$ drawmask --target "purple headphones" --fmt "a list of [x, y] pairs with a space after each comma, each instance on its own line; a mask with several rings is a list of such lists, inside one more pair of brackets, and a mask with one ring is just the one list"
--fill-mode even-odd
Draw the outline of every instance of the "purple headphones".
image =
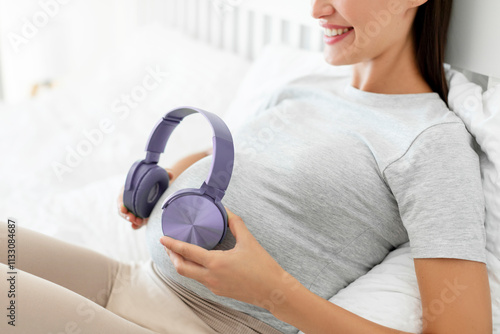
[[169, 183], [168, 173], [157, 164], [171, 134], [184, 117], [196, 113], [202, 114], [211, 124], [213, 131], [213, 157], [209, 175], [200, 188], [192, 188], [182, 189], [172, 194], [167, 198], [162, 207], [162, 226], [163, 234], [173, 238], [195, 244], [207, 249], [212, 249], [224, 239], [227, 227], [227, 216], [226, 211], [221, 201], [229, 184], [232, 172], [234, 160], [234, 148], [231, 134], [225, 123], [215, 114], [192, 107], [179, 107], [168, 112], [155, 126], [146, 145], [147, 157], [134, 163], [128, 173], [124, 189], [123, 201], [126, 208], [140, 218], [148, 217], [161, 196], [168, 187]]

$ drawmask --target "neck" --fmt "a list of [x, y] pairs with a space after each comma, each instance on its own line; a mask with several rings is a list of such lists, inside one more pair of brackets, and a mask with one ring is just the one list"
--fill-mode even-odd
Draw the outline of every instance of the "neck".
[[353, 69], [352, 86], [361, 90], [369, 92], [385, 94], [412, 94], [433, 92], [422, 76], [418, 68], [412, 39], [410, 37], [400, 48], [392, 48], [387, 52], [367, 61], [355, 64]]

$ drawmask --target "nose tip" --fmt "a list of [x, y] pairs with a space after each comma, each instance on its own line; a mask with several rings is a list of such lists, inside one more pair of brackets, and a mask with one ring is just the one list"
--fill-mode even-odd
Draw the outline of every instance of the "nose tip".
[[310, 13], [313, 18], [318, 19], [322, 18], [326, 16], [332, 15], [335, 11], [332, 5], [327, 2], [329, 1], [321, 0], [311, 0], [311, 8]]

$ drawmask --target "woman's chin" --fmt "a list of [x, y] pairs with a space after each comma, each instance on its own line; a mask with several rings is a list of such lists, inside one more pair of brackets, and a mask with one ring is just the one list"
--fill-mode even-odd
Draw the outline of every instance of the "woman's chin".
[[324, 56], [325, 62], [333, 66], [337, 66], [348, 65], [352, 64], [352, 62], [349, 62], [346, 58], [341, 55], [329, 53], [325, 53]]

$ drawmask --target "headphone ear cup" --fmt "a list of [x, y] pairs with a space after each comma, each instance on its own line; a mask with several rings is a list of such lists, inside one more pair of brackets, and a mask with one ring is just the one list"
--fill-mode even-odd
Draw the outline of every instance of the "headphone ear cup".
[[143, 178], [139, 181], [134, 198], [134, 211], [135, 215], [141, 218], [147, 218], [162, 195], [168, 187], [169, 183], [169, 177], [166, 170], [154, 164], [145, 174]]
[[162, 226], [163, 234], [172, 238], [194, 244], [209, 250], [214, 248], [223, 238], [226, 231], [227, 221], [219, 208], [210, 197], [192, 192], [187, 192], [184, 190], [173, 195], [165, 204], [162, 214]]

